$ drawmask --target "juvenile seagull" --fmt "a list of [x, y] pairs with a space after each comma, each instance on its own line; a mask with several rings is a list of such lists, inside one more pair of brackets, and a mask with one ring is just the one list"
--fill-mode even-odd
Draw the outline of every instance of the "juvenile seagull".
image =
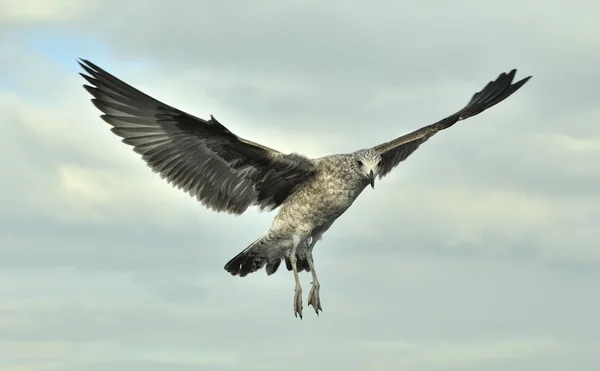
[[374, 147], [362, 149], [349, 154], [338, 154], [311, 159], [296, 153], [286, 154], [237, 136], [211, 116], [209, 120], [201, 119], [159, 101], [136, 89], [92, 63], [83, 59], [78, 62], [88, 75], [81, 74], [90, 85], [83, 86], [93, 96], [92, 102], [102, 113], [101, 118], [112, 126], [111, 130], [138, 153], [151, 169], [174, 186], [184, 191], [212, 210], [232, 214], [243, 214], [251, 205], [267, 211], [279, 208], [270, 228], [261, 236], [229, 261], [224, 267], [231, 275], [243, 277], [264, 267], [268, 275], [275, 273], [283, 259], [295, 278], [294, 315], [302, 317], [302, 290], [298, 273], [305, 270], [312, 274], [312, 286], [308, 296], [308, 302], [318, 315], [322, 310], [319, 293], [320, 285], [313, 260], [313, 248], [338, 217], [344, 213], [369, 184], [373, 189], [376, 177], [382, 178], [432, 136], [460, 121], [476, 115], [507, 98], [527, 82], [531, 76], [512, 84], [516, 70], [501, 74], [473, 96], [464, 108], [438, 122]]

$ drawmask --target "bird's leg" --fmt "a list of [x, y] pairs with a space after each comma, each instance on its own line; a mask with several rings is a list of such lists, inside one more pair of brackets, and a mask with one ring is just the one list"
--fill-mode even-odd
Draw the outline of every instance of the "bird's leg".
[[320, 284], [318, 280], [313, 261], [312, 256], [312, 252], [309, 252], [307, 256], [308, 263], [311, 270], [313, 280], [311, 289], [308, 296], [308, 305], [310, 306], [312, 305], [318, 316], [319, 314], [319, 310], [322, 311], [319, 294]]
[[297, 267], [297, 259], [296, 252], [299, 245], [302, 239], [294, 235], [293, 239], [293, 244], [292, 249], [290, 255], [290, 261], [292, 268], [294, 276], [295, 282], [294, 310], [294, 314], [297, 318], [298, 314], [302, 320], [302, 290], [301, 286], [298, 272]]
[[320, 288], [320, 284], [317, 275], [314, 264], [312, 254], [313, 247], [320, 237], [314, 236], [312, 240], [307, 252], [307, 260], [311, 271], [312, 277], [312, 286], [308, 296], [308, 305], [310, 306], [312, 305], [318, 316], [319, 314], [319, 310], [322, 311], [320, 300], [319, 292]]

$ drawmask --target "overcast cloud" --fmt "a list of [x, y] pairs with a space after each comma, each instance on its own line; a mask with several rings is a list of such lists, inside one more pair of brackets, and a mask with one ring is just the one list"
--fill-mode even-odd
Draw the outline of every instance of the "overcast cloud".
[[[405, 371], [459, 370], [464, 371], [597, 370], [600, 366], [600, 231], [600, 34], [597, 22], [600, 4], [594, 1], [383, 1], [198, 1], [0, 0], [0, 155], [3, 161], [0, 207], [0, 371], [308, 370]], [[222, 265], [267, 229], [274, 214], [251, 211], [239, 217], [213, 213], [164, 182], [109, 130], [83, 89], [76, 60], [84, 57], [159, 99], [198, 116], [213, 115], [236, 134], [284, 151], [318, 156], [371, 146], [431, 123], [456, 111], [497, 74], [518, 67], [518, 78], [534, 75], [524, 88], [499, 105], [434, 137], [360, 199], [325, 235], [315, 249], [324, 311], [319, 318], [305, 305], [304, 321], [293, 318], [293, 276], [283, 268], [270, 278], [262, 271], [240, 280], [225, 273]], [[311, 275], [302, 274], [306, 300]]]

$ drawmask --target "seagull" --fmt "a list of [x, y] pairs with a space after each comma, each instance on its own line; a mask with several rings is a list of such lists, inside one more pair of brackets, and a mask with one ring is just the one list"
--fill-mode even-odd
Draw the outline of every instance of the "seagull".
[[87, 74], [79, 73], [91, 85], [82, 85], [92, 97], [91, 101], [102, 113], [101, 118], [112, 126], [111, 131], [140, 155], [150, 169], [158, 174], [169, 183], [196, 198], [203, 206], [216, 212], [241, 215], [251, 206], [263, 211], [279, 209], [267, 231], [224, 265], [224, 269], [234, 276], [244, 277], [263, 268], [268, 276], [274, 274], [284, 260], [288, 271], [293, 271], [295, 283], [293, 304], [294, 316], [302, 318], [303, 303], [299, 272], [306, 271], [312, 274], [312, 285], [307, 298], [308, 306], [312, 306], [318, 316], [321, 310], [320, 286], [313, 258], [313, 248], [323, 235], [369, 185], [374, 188], [376, 178], [381, 179], [435, 134], [461, 121], [477, 115], [507, 98], [523, 86], [532, 76], [513, 82], [517, 69], [502, 73], [473, 96], [462, 109], [435, 123], [376, 146], [349, 153], [310, 158], [297, 153], [284, 153], [236, 135], [212, 116], [208, 120], [197, 117], [164, 103], [140, 91], [85, 59], [79, 59], [78, 63]]

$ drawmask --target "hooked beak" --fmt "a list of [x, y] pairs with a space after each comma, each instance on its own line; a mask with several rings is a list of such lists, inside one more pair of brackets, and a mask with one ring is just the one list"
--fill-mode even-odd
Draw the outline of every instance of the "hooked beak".
[[374, 189], [375, 175], [372, 169], [369, 174], [369, 178], [371, 187]]

